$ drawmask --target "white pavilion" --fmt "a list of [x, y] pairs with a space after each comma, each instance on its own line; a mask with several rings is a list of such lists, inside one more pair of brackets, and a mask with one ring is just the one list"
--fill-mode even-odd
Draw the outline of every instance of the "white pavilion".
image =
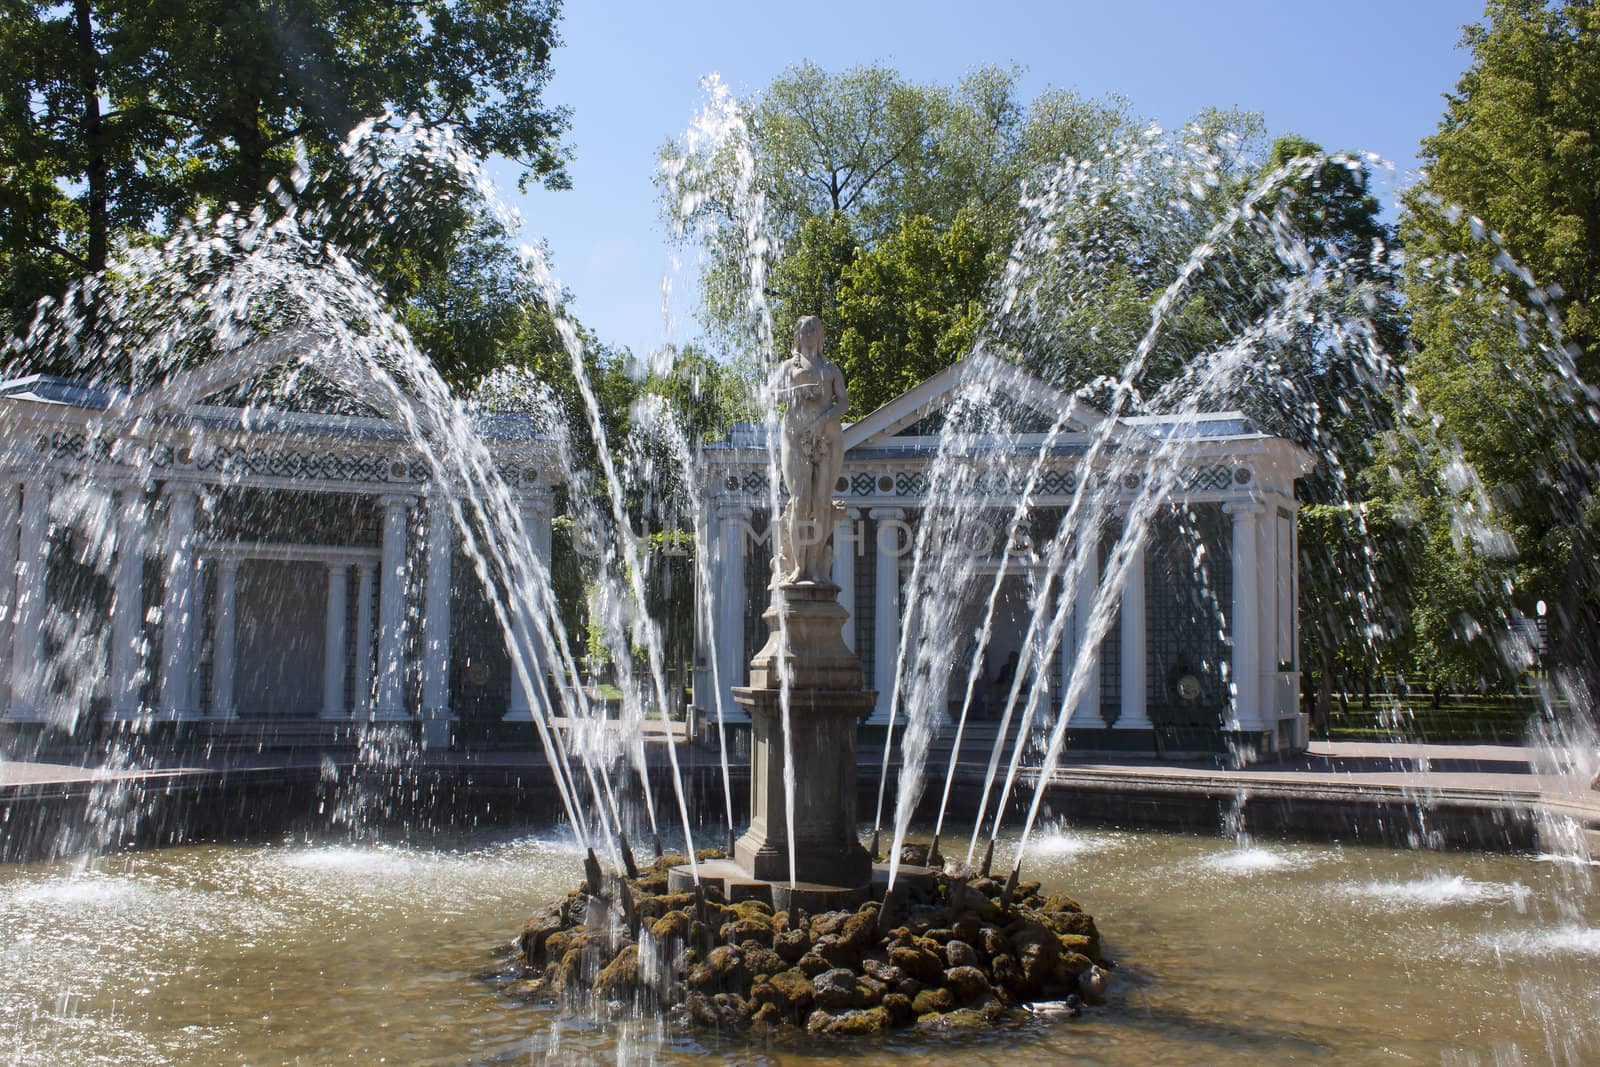
[[[1213, 612], [1200, 611], [1191, 548], [1160, 522], [1124, 580], [1115, 623], [1100, 648], [1097, 669], [1070, 721], [1072, 747], [1154, 751], [1243, 751], [1261, 755], [1304, 748], [1309, 730], [1299, 711], [1295, 481], [1314, 466], [1310, 454], [1289, 440], [1261, 433], [1237, 411], [1185, 421], [1173, 459], [1182, 469], [1172, 501], [1191, 517], [1206, 545]], [[848, 612], [844, 638], [863, 663], [863, 684], [878, 695], [867, 725], [888, 725], [903, 620], [902, 599], [912, 559], [909, 537], [925, 504], [939, 439], [926, 431], [972, 376], [983, 375], [1049, 427], [1061, 412], [1070, 412], [1038, 477], [1032, 515], [1049, 527], [1071, 502], [1091, 436], [1106, 417], [1012, 364], [976, 355], [955, 364], [844, 429], [845, 458], [835, 502], [845, 509], [836, 528], [833, 579]], [[709, 665], [715, 658], [725, 721], [743, 717], [728, 690], [744, 683], [750, 658], [765, 641], [771, 544], [764, 533], [772, 506], [765, 428], [739, 423], [723, 442], [708, 448], [705, 512], [715, 527], [713, 590], [715, 649], [704, 649], [696, 686], [697, 706], [708, 718], [715, 712]], [[998, 718], [1007, 662], [1020, 648], [1043, 586], [1037, 554], [1005, 568], [979, 689], [968, 719]], [[1043, 679], [1060, 704], [1095, 596], [1096, 573], [1073, 591], [1071, 634]], [[1173, 437], [1174, 420], [1142, 415], [1119, 420], [1117, 448], [1156, 448]], [[1039, 452], [1044, 433], [1022, 433], [973, 445], [974, 453], [1009, 448], [1023, 470]], [[956, 717], [975, 643], [961, 640], [952, 650], [951, 718]], [[964, 634], [978, 629], [989, 596], [986, 588], [961, 607]], [[1010, 514], [1018, 496], [991, 492], [996, 513]], [[1119, 486], [1123, 499], [1131, 502], [1140, 485], [1135, 478]], [[987, 570], [997, 574], [1004, 545], [997, 545]]]
[[[0, 670], [0, 727], [96, 734], [124, 722], [156, 723], [184, 741], [252, 740], [264, 745], [347, 743], [364, 722], [407, 726], [429, 747], [459, 744], [529, 720], [527, 689], [513, 683], [512, 657], [454, 536], [448, 504], [402, 429], [381, 416], [240, 407], [237, 389], [293, 356], [281, 341], [194, 369], [145, 404], [136, 392], [42, 376], [0, 382], [0, 561]], [[1292, 442], [1260, 432], [1238, 413], [1215, 413], [1184, 425], [1174, 461], [1182, 467], [1176, 497], [1207, 544], [1213, 613], [1195, 612], [1195, 574], [1182, 540], [1158, 528], [1122, 586], [1116, 622], [1099, 649], [1098, 668], [1071, 720], [1072, 745], [1130, 750], [1247, 748], [1265, 754], [1304, 747], [1308, 735], [1298, 707], [1295, 479], [1311, 470], [1312, 457]], [[952, 366], [846, 428], [833, 575], [849, 615], [844, 636], [863, 663], [863, 685], [879, 694], [868, 728], [888, 722], [911, 537], [926, 502], [938, 438], [927, 431], [972, 375], [983, 374], [1048, 425], [1067, 410], [1067, 428], [1049, 448], [1032, 508], [1046, 537], [1072, 499], [1090, 438], [1106, 417], [1013, 365], [975, 356]], [[693, 704], [708, 717], [719, 702], [709, 667], [715, 661], [725, 718], [742, 717], [730, 694], [764, 639], [771, 542], [761, 539], [771, 498], [764, 428], [745, 424], [706, 449], [704, 543], [712, 544], [715, 647], [698, 649]], [[553, 449], [519, 416], [490, 416], [477, 427], [513, 494], [536, 555], [550, 564], [552, 511], [563, 475]], [[999, 680], [1045, 588], [1037, 557], [1008, 564], [983, 665], [977, 718], [994, 717]], [[1064, 693], [1098, 576], [1074, 589], [1072, 636], [1040, 683]], [[1170, 419], [1121, 418], [1117, 448], [1153, 448], [1174, 438]], [[1044, 435], [1024, 433], [978, 446], [1036, 455]], [[951, 651], [953, 673], [980, 653], [966, 643]], [[975, 627], [986, 597], [961, 606], [964, 624]], [[529, 626], [516, 626], [526, 659], [538, 663]], [[992, 494], [998, 511], [1015, 505], [1004, 489]]]
[[[353, 723], [407, 724], [427, 745], [448, 745], [464, 719], [528, 718], [524, 687], [513, 685], [509, 651], [463, 574], [446, 501], [400, 427], [382, 417], [240, 408], [235, 390], [294, 356], [283, 343], [260, 343], [166, 382], [147, 404], [137, 392], [38, 375], [0, 384], [0, 560], [0, 724], [13, 728], [50, 726], [82, 738], [85, 722], [175, 724], [170, 734], [193, 740], [253, 738], [266, 745], [350, 740]], [[548, 563], [556, 464], [548, 447], [519, 416], [493, 416], [477, 427], [515, 498], [535, 548]]]

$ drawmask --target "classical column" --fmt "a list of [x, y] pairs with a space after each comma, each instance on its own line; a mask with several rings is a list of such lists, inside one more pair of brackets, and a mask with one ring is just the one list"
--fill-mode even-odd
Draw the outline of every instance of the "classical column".
[[1147, 633], [1145, 575], [1145, 550], [1141, 547], [1131, 558], [1123, 585], [1120, 614], [1120, 692], [1121, 713], [1115, 725], [1120, 729], [1151, 729], [1147, 705]]
[[22, 482], [16, 569], [12, 672], [11, 717], [13, 721], [44, 722], [43, 693], [45, 649], [44, 641], [50, 493], [52, 480], [44, 477], [31, 477]]
[[721, 689], [722, 713], [725, 722], [749, 722], [748, 713], [735, 702], [731, 690], [737, 686], [744, 686], [748, 679], [748, 664], [745, 657], [746, 579], [746, 536], [752, 510], [746, 505], [724, 504], [718, 507], [719, 533], [716, 648]]
[[1224, 505], [1223, 511], [1232, 517], [1232, 595], [1229, 623], [1231, 650], [1231, 684], [1234, 700], [1228, 728], [1235, 730], [1261, 727], [1259, 692], [1260, 654], [1257, 583], [1257, 516], [1262, 510], [1261, 505], [1247, 500]]
[[901, 628], [899, 562], [906, 511], [899, 508], [875, 508], [870, 513], [876, 524], [875, 546], [876, 560], [874, 614], [874, 687], [877, 692], [876, 705], [866, 722], [885, 726], [890, 719]]
[[379, 620], [376, 693], [372, 717], [375, 721], [392, 722], [409, 720], [405, 706], [404, 647], [407, 519], [414, 500], [411, 496], [394, 495], [381, 498], [379, 502], [383, 510], [382, 553], [379, 582]]
[[[511, 605], [513, 650], [530, 672], [529, 682], [535, 687], [545, 668], [539, 649], [536, 615], [541, 609], [535, 587], [513, 591]], [[548, 492], [541, 490], [524, 496], [520, 503], [520, 515], [531, 553], [543, 566], [548, 574], [551, 561], [551, 521]], [[507, 716], [520, 721], [529, 718], [532, 705], [529, 687], [524, 685], [513, 662]]]
[[327, 568], [327, 584], [322, 714], [322, 718], [338, 720], [346, 718], [345, 694], [347, 674], [346, 649], [346, 636], [348, 609], [348, 565], [340, 562], [329, 564]]
[[[1089, 624], [1095, 608], [1100, 576], [1098, 543], [1088, 548], [1088, 558], [1084, 569], [1078, 576], [1074, 593], [1075, 600], [1073, 654], [1086, 643]], [[1096, 728], [1102, 725], [1099, 657], [1097, 649], [1084, 682], [1074, 718], [1084, 728]]]
[[857, 509], [849, 509], [845, 516], [836, 523], [834, 533], [832, 581], [839, 587], [838, 602], [847, 611], [847, 617], [843, 625], [842, 634], [845, 645], [853, 652], [856, 646], [855, 599], [856, 556], [859, 548], [855, 525], [860, 514]]
[[372, 620], [373, 566], [364, 562], [356, 565], [357, 585], [353, 675], [354, 710], [359, 717], [365, 718], [372, 708]]
[[143, 591], [145, 542], [144, 538], [147, 506], [144, 488], [137, 486], [125, 486], [116, 490], [115, 547], [112, 581], [110, 669], [111, 677], [111, 700], [109, 718], [113, 720], [132, 720], [139, 716], [143, 681]]
[[0, 478], [0, 719], [4, 718], [12, 700], [13, 689], [11, 671], [15, 630], [14, 615], [16, 606], [17, 574], [21, 509], [18, 485], [13, 476], [7, 474]]
[[423, 619], [422, 707], [424, 745], [437, 748], [447, 747], [450, 740], [449, 672], [451, 651], [451, 576], [453, 527], [448, 497], [434, 493], [428, 498]]
[[214, 564], [195, 555], [191, 573], [190, 600], [191, 614], [186, 624], [186, 636], [190, 668], [182, 705], [195, 719], [204, 717], [204, 693], [202, 683], [203, 644], [206, 620], [205, 613], [205, 592], [207, 585], [207, 575]]
[[211, 708], [214, 715], [224, 719], [237, 718], [237, 709], [235, 703], [237, 588], [239, 560], [225, 557], [216, 561], [216, 589], [212, 620], [212, 683]]
[[162, 490], [169, 501], [164, 546], [164, 582], [162, 612], [162, 653], [160, 687], [160, 710], [163, 719], [177, 720], [191, 717], [194, 710], [191, 705], [192, 679], [195, 668], [193, 652], [193, 626], [200, 609], [197, 595], [195, 552], [197, 491], [191, 486], [169, 483]]

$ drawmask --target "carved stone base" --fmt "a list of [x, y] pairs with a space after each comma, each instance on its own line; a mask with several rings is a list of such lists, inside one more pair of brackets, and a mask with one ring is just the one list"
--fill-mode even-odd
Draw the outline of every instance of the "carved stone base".
[[[849, 614], [837, 601], [839, 586], [829, 583], [780, 585], [778, 592], [783, 601], [782, 624], [776, 602], [762, 614], [769, 629], [769, 638], [750, 663], [750, 690], [777, 690], [780, 686], [778, 671], [781, 658], [791, 673], [791, 688], [861, 693], [862, 681], [860, 661], [842, 640], [842, 627]], [[786, 648], [780, 657], [780, 646], [786, 641]]]
[[734, 689], [735, 698], [752, 719], [751, 826], [735, 845], [735, 861], [754, 878], [787, 883], [790, 877], [782, 699], [780, 663], [791, 673], [789, 718], [795, 792], [794, 816], [795, 876], [801, 882], [840, 887], [866, 886], [871, 877], [871, 858], [856, 837], [856, 741], [858, 720], [875, 704], [875, 693], [862, 690], [860, 662], [844, 643], [840, 632], [847, 613], [836, 601], [837, 587], [830, 584], [781, 586], [782, 614], [770, 607], [764, 616], [771, 631], [768, 642], [751, 662], [751, 685]]

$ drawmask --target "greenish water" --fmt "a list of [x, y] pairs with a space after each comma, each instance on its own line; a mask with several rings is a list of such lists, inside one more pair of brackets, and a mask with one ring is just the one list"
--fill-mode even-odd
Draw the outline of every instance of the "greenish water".
[[667, 1034], [656, 1022], [587, 1023], [505, 997], [495, 976], [524, 915], [580, 878], [578, 858], [566, 839], [549, 830], [405, 845], [308, 843], [186, 847], [102, 859], [88, 866], [59, 863], [0, 867], [0, 1058], [16, 1064], [691, 1063], [708, 1055], [748, 1063], [1088, 1064], [1379, 1063], [1600, 1063], [1600, 915], [1588, 867], [1553, 859], [1267, 843], [1243, 849], [1226, 840], [1144, 833], [1060, 832], [1044, 837], [1027, 874], [1075, 895], [1096, 916], [1118, 967], [1111, 1003], [1076, 1020], [1040, 1019], [960, 1042], [905, 1034], [867, 1045], [691, 1038]]

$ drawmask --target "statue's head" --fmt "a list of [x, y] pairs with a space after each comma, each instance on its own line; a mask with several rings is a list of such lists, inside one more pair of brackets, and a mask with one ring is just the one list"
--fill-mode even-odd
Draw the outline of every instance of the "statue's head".
[[824, 329], [822, 321], [818, 316], [803, 316], [795, 325], [793, 351], [811, 354], [821, 354], [824, 342]]

